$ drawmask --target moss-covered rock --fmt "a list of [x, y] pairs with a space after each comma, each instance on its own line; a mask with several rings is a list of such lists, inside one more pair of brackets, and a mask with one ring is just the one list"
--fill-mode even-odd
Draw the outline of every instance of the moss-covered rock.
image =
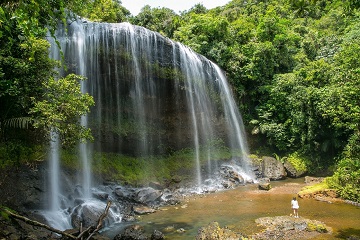
[[226, 228], [221, 228], [218, 222], [213, 222], [208, 225], [199, 229], [196, 238], [196, 240], [208, 240], [227, 239], [229, 240], [234, 239], [241, 239], [242, 235], [234, 232]]

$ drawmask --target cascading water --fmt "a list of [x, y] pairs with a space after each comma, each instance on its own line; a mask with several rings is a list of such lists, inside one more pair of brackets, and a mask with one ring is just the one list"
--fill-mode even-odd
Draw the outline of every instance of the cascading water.
[[[111, 24], [74, 21], [67, 26], [67, 30], [61, 29], [57, 30], [56, 38], [64, 55], [64, 61], [68, 68], [61, 74], [74, 73], [85, 76], [87, 80], [81, 86], [83, 92], [87, 92], [94, 97], [95, 105], [89, 114], [81, 119], [82, 124], [91, 128], [95, 139], [94, 144], [80, 144], [80, 157], [83, 168], [82, 187], [85, 198], [91, 199], [91, 155], [95, 152], [107, 152], [146, 158], [150, 156], [165, 155], [184, 149], [193, 149], [194, 177], [197, 191], [201, 191], [205, 180], [209, 179], [220, 167], [214, 156], [220, 147], [229, 149], [231, 155], [227, 163], [247, 180], [253, 179], [247, 160], [247, 145], [241, 118], [224, 75], [218, 66], [179, 43], [174, 42], [142, 27], [134, 26], [128, 23]], [[56, 60], [61, 58], [56, 44], [52, 44], [52, 54]]]

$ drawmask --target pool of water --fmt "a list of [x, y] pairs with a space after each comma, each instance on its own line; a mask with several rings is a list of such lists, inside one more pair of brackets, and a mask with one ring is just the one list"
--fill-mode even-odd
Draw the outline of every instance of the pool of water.
[[[257, 190], [257, 184], [238, 187], [237, 189], [223, 191], [193, 198], [188, 201], [176, 206], [171, 206], [162, 208], [155, 213], [149, 215], [143, 216], [138, 224], [143, 225], [147, 232], [151, 232], [156, 229], [164, 233], [167, 238], [177, 240], [194, 239], [200, 227], [205, 226], [214, 221], [218, 222], [222, 228], [225, 226], [234, 231], [249, 235], [256, 232], [261, 231], [260, 227], [256, 226], [255, 219], [262, 217], [267, 217], [288, 215], [292, 213], [290, 205], [291, 198], [295, 196], [300, 187], [304, 185], [303, 179], [298, 179], [294, 180], [288, 180], [271, 183], [275, 191], [263, 191]], [[347, 236], [353, 235], [360, 236], [360, 208], [352, 205], [341, 203], [330, 203], [317, 201], [313, 199], [299, 199], [299, 203], [300, 207], [299, 212], [300, 217], [321, 221], [333, 228], [334, 233], [331, 236], [326, 234], [326, 239], [346, 239]]]

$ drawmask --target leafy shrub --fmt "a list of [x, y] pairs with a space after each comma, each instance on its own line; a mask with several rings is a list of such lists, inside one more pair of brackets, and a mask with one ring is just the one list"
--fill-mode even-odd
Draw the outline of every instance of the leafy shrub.
[[330, 187], [337, 189], [339, 194], [342, 198], [357, 202], [360, 202], [360, 159], [343, 158], [338, 164], [337, 169], [333, 176], [329, 178], [327, 178], [327, 182]]
[[0, 168], [3, 168], [17, 166], [21, 164], [34, 165], [34, 163], [44, 160], [45, 152], [45, 147], [40, 145], [27, 145], [19, 141], [9, 141], [5, 144], [0, 144]]
[[287, 157], [287, 161], [291, 163], [297, 171], [301, 172], [305, 172], [308, 171], [307, 163], [309, 162], [308, 159], [307, 159], [302, 156], [297, 152], [294, 152]]

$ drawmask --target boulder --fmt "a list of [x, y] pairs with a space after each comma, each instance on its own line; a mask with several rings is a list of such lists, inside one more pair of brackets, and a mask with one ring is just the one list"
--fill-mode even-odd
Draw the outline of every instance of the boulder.
[[271, 180], [281, 180], [285, 179], [287, 175], [284, 167], [282, 163], [274, 158], [272, 157], [263, 157], [262, 160], [262, 169], [263, 177], [269, 178]]
[[[265, 217], [254, 220], [258, 225], [267, 228], [262, 231], [251, 236], [251, 239], [313, 239], [317, 238], [322, 239], [327, 239], [331, 236], [323, 234], [332, 234], [332, 229], [320, 221], [307, 219], [300, 217], [301, 218], [296, 218], [288, 216], [277, 216], [275, 217]], [[322, 235], [321, 237], [318, 236]]]
[[269, 183], [259, 183], [258, 186], [260, 190], [266, 190], [267, 191], [271, 189], [271, 184]]
[[114, 237], [114, 240], [150, 240], [150, 237], [146, 235], [145, 235], [143, 227], [142, 227], [139, 225], [133, 225], [128, 227], [122, 232]]
[[239, 234], [235, 233], [230, 230], [226, 228], [222, 228], [220, 227], [218, 222], [213, 222], [208, 225], [209, 226], [203, 227], [202, 227], [199, 229], [195, 239], [198, 240], [218, 239], [230, 239], [228, 240], [235, 239], [241, 239], [242, 236]]
[[140, 203], [146, 204], [155, 202], [156, 201], [160, 199], [162, 195], [162, 191], [153, 189], [154, 188], [149, 187], [147, 188], [139, 189], [136, 193], [134, 200]]
[[163, 190], [164, 188], [165, 187], [158, 182], [151, 181], [150, 183], [149, 181], [149, 187], [150, 187], [157, 190]]
[[165, 239], [165, 237], [163, 233], [157, 230], [154, 230], [154, 231], [151, 236], [151, 240], [161, 240]]
[[267, 191], [271, 189], [270, 179], [268, 178], [261, 178], [260, 180], [259, 178], [258, 188], [261, 190], [267, 190]]
[[100, 200], [106, 201], [108, 199], [109, 195], [108, 193], [104, 192], [95, 192], [91, 194], [96, 198]]
[[134, 189], [130, 189], [123, 187], [120, 186], [116, 187], [114, 191], [114, 195], [118, 197], [119, 199], [124, 200], [128, 200], [132, 201], [135, 196], [135, 192]]
[[220, 174], [223, 179], [225, 179], [225, 181], [234, 183], [234, 185], [241, 184], [242, 184], [245, 182], [243, 177], [237, 172], [236, 172], [232, 166], [222, 165], [221, 168]]
[[153, 213], [156, 211], [152, 208], [144, 206], [134, 206], [133, 209], [134, 213], [139, 215], [143, 215]]
[[85, 227], [96, 226], [98, 220], [100, 216], [103, 212], [103, 209], [98, 208], [94, 208], [90, 205], [83, 204], [76, 207], [71, 215], [72, 226], [75, 228], [79, 228], [82, 222], [84, 228]]

